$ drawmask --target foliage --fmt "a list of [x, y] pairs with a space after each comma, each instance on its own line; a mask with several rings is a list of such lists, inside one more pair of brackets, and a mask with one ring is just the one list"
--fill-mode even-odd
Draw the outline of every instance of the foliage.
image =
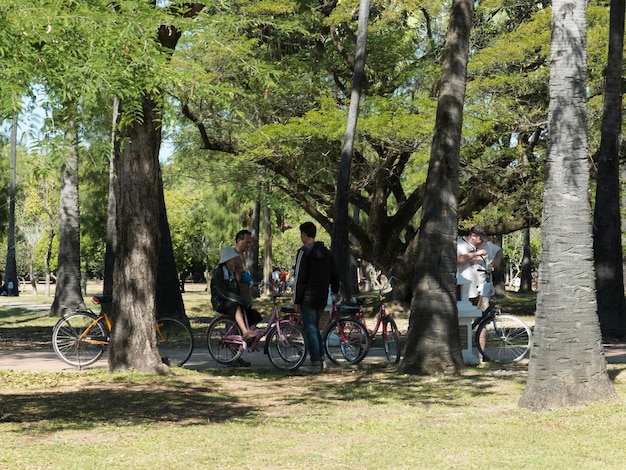
[[[519, 275], [523, 254], [524, 233], [520, 231], [505, 235], [503, 238], [503, 246], [504, 264], [511, 272], [512, 276]], [[539, 262], [541, 246], [540, 233], [539, 229], [531, 229], [531, 237], [530, 241], [531, 255], [531, 269], [536, 272]]]
[[[2, 117], [25, 105], [23, 99], [43, 86], [50, 92], [46, 106], [64, 118], [62, 105], [74, 102], [81, 129], [82, 152], [95, 152], [81, 163], [82, 249], [86, 270], [95, 275], [101, 270], [106, 184], [97, 173], [109, 171], [105, 160], [111, 97], [118, 94], [129, 105], [150, 92], [165, 105], [164, 123], [175, 146], [175, 161], [189, 167], [184, 171], [199, 182], [182, 191], [183, 201], [169, 204], [180, 269], [197, 271], [203, 263], [213, 263], [221, 243], [229, 243], [236, 229], [247, 225], [260, 182], [264, 187], [261, 197], [270, 204], [275, 240], [288, 227], [296, 226], [307, 215], [330, 229], [337, 163], [342, 145], [352, 73], [357, 0], [312, 5], [292, 0], [277, 2], [209, 1], [193, 20], [182, 2], [140, 2], [3, 0], [1, 12], [4, 27], [0, 34], [0, 54], [4, 66], [0, 83]], [[420, 190], [425, 180], [449, 3], [406, 0], [396, 3], [372, 1], [364, 90], [352, 177], [351, 206], [360, 210], [358, 222], [349, 229], [358, 240], [359, 255], [389, 272], [410, 258], [411, 248], [420, 220]], [[480, 222], [501, 233], [513, 232], [525, 224], [538, 225], [545, 153], [550, 9], [537, 2], [515, 3], [491, 0], [476, 5], [463, 131], [460, 229]], [[588, 10], [589, 121], [591, 150], [597, 146], [606, 46], [608, 7], [603, 4], [590, 4]], [[178, 228], [174, 206], [189, 198], [194, 207], [206, 197], [192, 194], [207, 185], [234, 184], [216, 197], [216, 204], [204, 202], [207, 211], [197, 233], [187, 233], [194, 225], [183, 217]], [[60, 123], [47, 112], [39, 153], [55, 150]], [[156, 25], [167, 25], [160, 33], [182, 34], [176, 52], [158, 45]], [[398, 276], [410, 278], [411, 268]], [[387, 173], [398, 178], [381, 179]]]

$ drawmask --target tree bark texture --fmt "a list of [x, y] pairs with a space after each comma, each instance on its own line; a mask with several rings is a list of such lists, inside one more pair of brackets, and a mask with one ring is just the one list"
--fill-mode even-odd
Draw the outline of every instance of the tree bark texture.
[[567, 0], [553, 1], [550, 82], [549, 136], [545, 169], [544, 203], [542, 227], [542, 249], [536, 319], [527, 385], [518, 405], [534, 410], [541, 410], [616, 397], [607, 373], [597, 312], [593, 259], [591, 211], [588, 197], [589, 177], [586, 111], [586, 2], [573, 3]]
[[78, 169], [79, 153], [74, 121], [70, 121], [64, 137], [68, 145], [69, 153], [62, 166], [61, 175], [61, 184], [59, 230], [58, 262], [55, 295], [50, 312], [50, 316], [61, 316], [68, 311], [79, 307], [85, 309], [81, 286], [80, 245], [80, 218], [78, 178]]
[[437, 112], [434, 135], [428, 172], [416, 261], [415, 278], [407, 342], [400, 368], [403, 372], [416, 374], [459, 373], [463, 366], [458, 321], [456, 290], [456, 246], [459, 173], [459, 161], [470, 32], [473, 13], [473, 2], [469, 0], [455, 0], [452, 5]]
[[[113, 328], [108, 357], [110, 371], [122, 371], [133, 369], [148, 373], [167, 373], [170, 369], [162, 363], [157, 350], [155, 333], [157, 272], [159, 251], [161, 242], [160, 229], [161, 216], [160, 201], [160, 171], [158, 157], [161, 139], [161, 120], [157, 105], [148, 97], [143, 97], [141, 119], [134, 119], [131, 124], [123, 126], [115, 143], [115, 171], [114, 186], [116, 201], [116, 235], [115, 265], [113, 275], [113, 295], [112, 312]], [[124, 111], [122, 102], [122, 116]]]
[[115, 251], [117, 243], [116, 237], [117, 237], [115, 225], [116, 217], [116, 206], [114, 185], [115, 177], [116, 142], [118, 135], [118, 129], [120, 117], [120, 99], [114, 96], [113, 101], [112, 123], [111, 144], [111, 157], [109, 175], [109, 188], [107, 212], [106, 242], [104, 272], [103, 295], [113, 295], [113, 272], [115, 260]]
[[622, 60], [624, 33], [625, 0], [611, 0], [608, 61], [606, 72], [606, 84], [601, 133], [601, 144], [596, 158], [597, 174], [596, 199], [594, 214], [594, 250], [598, 311], [603, 337], [622, 338], [626, 337], [626, 303], [624, 294], [623, 258], [621, 237], [619, 158], [619, 137], [621, 129], [622, 109]]
[[532, 263], [530, 235], [530, 228], [528, 227], [524, 229], [523, 253], [520, 277], [520, 287], [519, 292], [532, 292]]

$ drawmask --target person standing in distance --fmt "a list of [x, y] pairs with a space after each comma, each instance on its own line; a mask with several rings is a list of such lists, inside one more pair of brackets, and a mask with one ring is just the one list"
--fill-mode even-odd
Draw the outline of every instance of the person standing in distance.
[[300, 225], [301, 238], [303, 246], [297, 251], [295, 269], [294, 298], [295, 308], [301, 315], [312, 366], [323, 371], [323, 347], [321, 334], [319, 328], [319, 322], [328, 301], [329, 286], [334, 298], [338, 300], [339, 284], [339, 274], [332, 255], [323, 242], [315, 240], [317, 229], [313, 222], [306, 222]]

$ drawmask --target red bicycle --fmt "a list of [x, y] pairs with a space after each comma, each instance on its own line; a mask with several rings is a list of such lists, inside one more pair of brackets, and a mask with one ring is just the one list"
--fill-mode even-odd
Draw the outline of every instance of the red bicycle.
[[357, 306], [344, 306], [343, 311], [348, 313], [365, 327], [371, 341], [374, 342], [378, 331], [382, 328], [382, 335], [385, 353], [387, 358], [390, 363], [398, 363], [400, 359], [400, 346], [399, 342], [400, 336], [396, 323], [392, 315], [388, 311], [385, 303], [386, 297], [392, 290], [389, 283], [387, 288], [380, 286], [378, 290], [378, 299], [379, 309], [376, 318], [376, 325], [371, 331], [367, 326], [364, 309], [365, 297], [355, 297], [350, 300]]
[[[356, 364], [362, 361], [368, 353], [371, 342], [370, 337], [364, 325], [353, 316], [352, 307], [342, 305], [338, 306], [336, 302], [332, 302], [332, 306], [321, 334], [325, 354], [334, 364], [342, 366]], [[286, 319], [302, 327], [302, 321], [300, 315], [296, 313], [294, 307], [286, 306], [281, 309], [283, 314], [282, 319]]]

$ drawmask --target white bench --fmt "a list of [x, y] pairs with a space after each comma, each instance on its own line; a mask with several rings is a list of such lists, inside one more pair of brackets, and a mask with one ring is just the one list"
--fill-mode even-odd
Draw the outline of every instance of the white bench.
[[479, 364], [479, 358], [473, 353], [473, 338], [472, 323], [474, 319], [482, 316], [481, 312], [469, 300], [469, 289], [470, 281], [463, 277], [457, 272], [457, 299], [458, 319], [459, 327], [462, 327], [466, 332], [467, 337], [466, 348], [462, 350], [463, 359], [465, 364]]

